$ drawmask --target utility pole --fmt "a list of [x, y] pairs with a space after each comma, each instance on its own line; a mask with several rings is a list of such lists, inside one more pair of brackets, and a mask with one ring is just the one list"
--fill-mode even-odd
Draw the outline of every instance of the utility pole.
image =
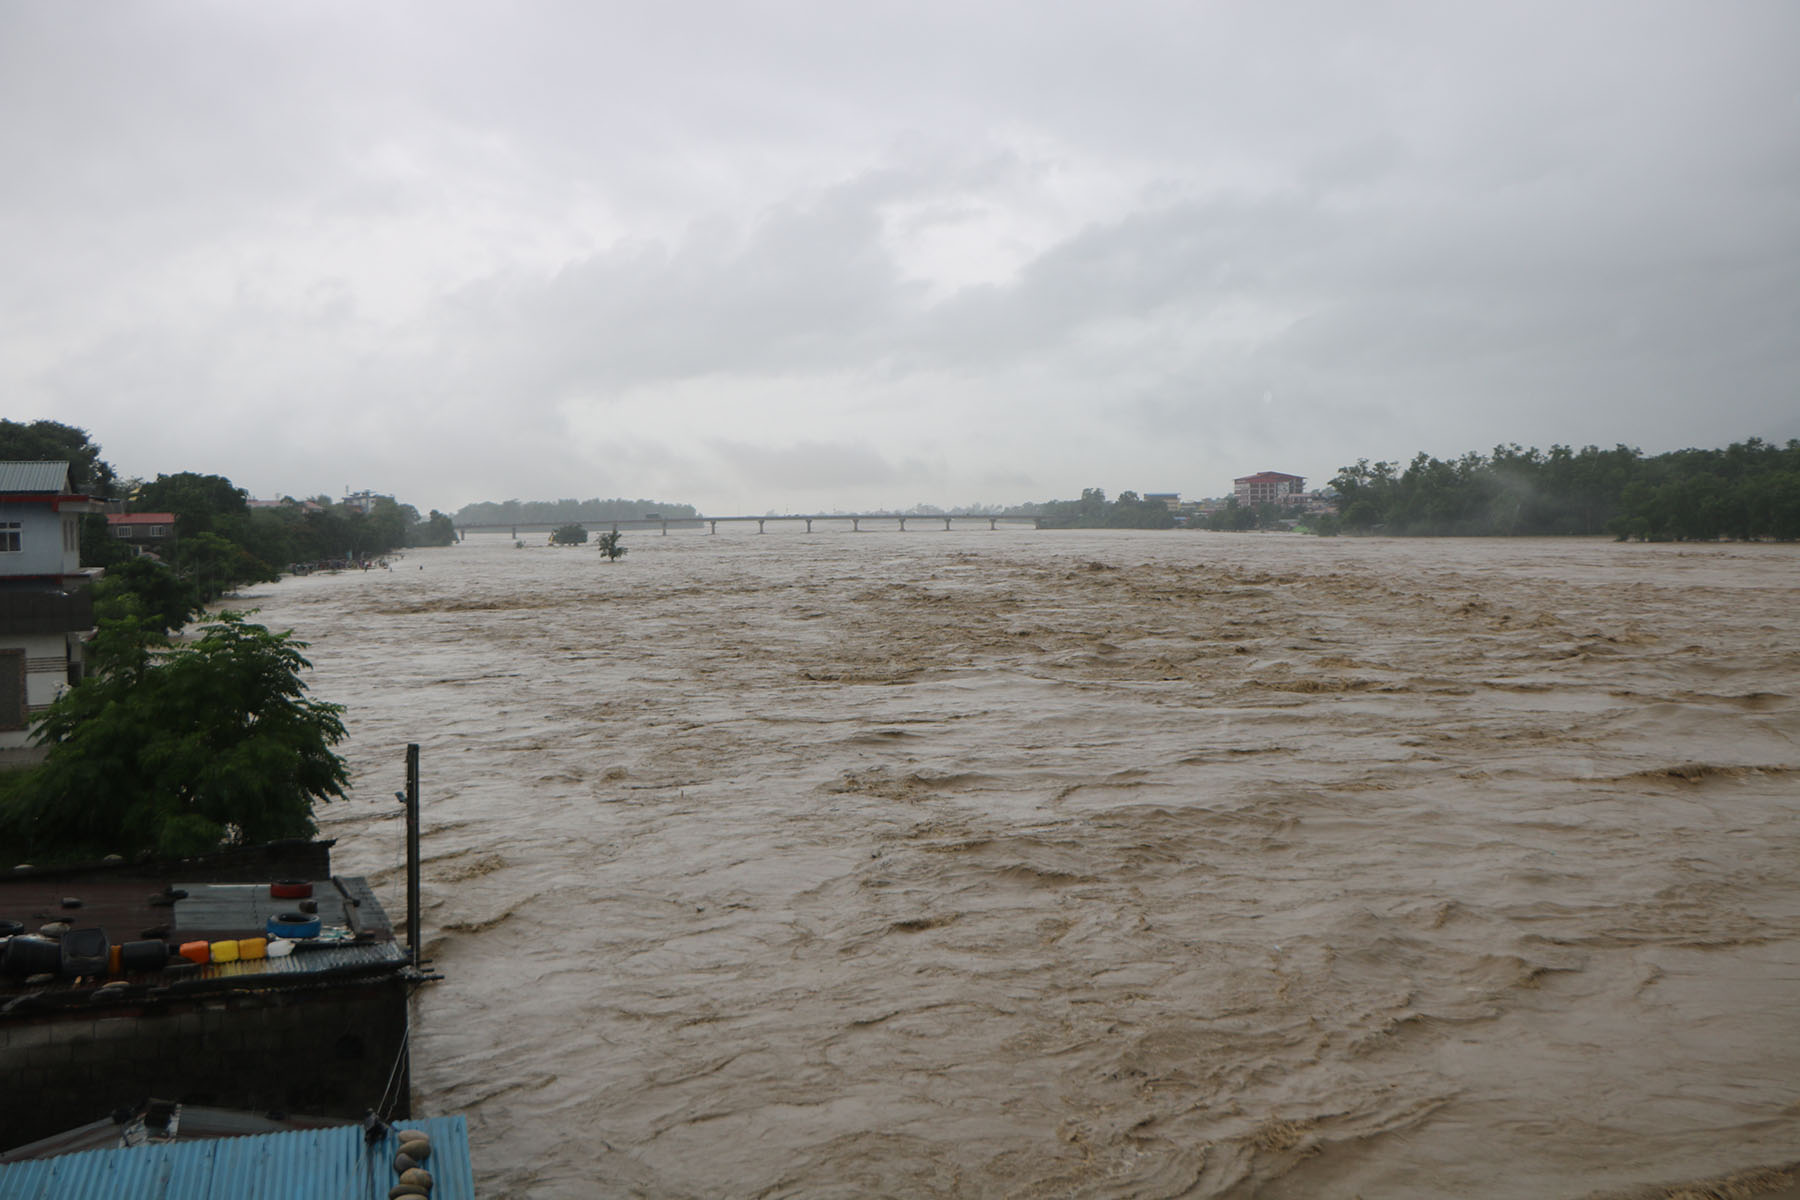
[[409, 743], [406, 749], [406, 790], [402, 798], [406, 811], [406, 834], [407, 944], [412, 967], [417, 971], [421, 960], [420, 838], [419, 744]]

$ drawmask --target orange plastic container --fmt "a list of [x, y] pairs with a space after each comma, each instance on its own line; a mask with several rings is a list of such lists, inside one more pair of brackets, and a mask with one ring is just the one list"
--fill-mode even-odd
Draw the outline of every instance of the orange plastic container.
[[211, 960], [211, 948], [209, 943], [205, 941], [195, 941], [181, 944], [178, 952], [180, 956], [200, 965], [207, 965]]
[[238, 944], [238, 957], [242, 960], [257, 960], [266, 958], [267, 939], [262, 937], [239, 939]]
[[211, 961], [216, 964], [236, 961], [239, 957], [239, 940], [231, 939], [211, 942]]

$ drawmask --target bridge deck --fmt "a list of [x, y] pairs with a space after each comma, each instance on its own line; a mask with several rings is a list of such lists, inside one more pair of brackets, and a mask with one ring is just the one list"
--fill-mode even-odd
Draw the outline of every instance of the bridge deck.
[[844, 514], [821, 514], [736, 515], [689, 517], [646, 517], [550, 523], [546, 522], [493, 523], [457, 525], [459, 537], [470, 532], [506, 532], [515, 537], [522, 532], [549, 532], [565, 524], [578, 524], [589, 531], [604, 530], [616, 531], [658, 529], [665, 534], [671, 529], [705, 529], [715, 534], [720, 523], [756, 523], [759, 532], [765, 532], [767, 525], [777, 523], [802, 524], [809, 533], [815, 523], [849, 524], [852, 531], [860, 531], [864, 522], [874, 523], [878, 528], [884, 523], [905, 532], [909, 524], [929, 526], [940, 522], [947, 532], [959, 523], [967, 527], [985, 524], [991, 531], [1003, 523], [1037, 528], [1041, 521], [1035, 516], [991, 514], [904, 514], [882, 513]]

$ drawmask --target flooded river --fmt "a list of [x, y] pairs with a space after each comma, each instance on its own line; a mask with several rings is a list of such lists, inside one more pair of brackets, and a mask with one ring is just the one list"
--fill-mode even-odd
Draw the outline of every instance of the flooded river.
[[[625, 560], [488, 539], [409, 555], [388, 571], [288, 579], [242, 599], [310, 643], [315, 695], [346, 704], [357, 792], [322, 812], [341, 873], [368, 875], [400, 918], [404, 743], [422, 744], [426, 943], [444, 979], [415, 1000], [415, 1101], [421, 1112], [467, 1114], [484, 1197], [1580, 1197], [1794, 1162], [1800, 1151], [1800, 560], [1793, 546], [1626, 546], [1603, 541], [1415, 541], [1128, 532], [770, 530], [627, 535]], [[1790, 1195], [1767, 1173], [1739, 1175], [1732, 1196]]]

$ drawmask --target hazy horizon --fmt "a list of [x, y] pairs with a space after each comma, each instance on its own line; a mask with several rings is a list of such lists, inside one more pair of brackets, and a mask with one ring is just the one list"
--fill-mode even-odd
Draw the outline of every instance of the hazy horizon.
[[0, 2], [0, 254], [0, 385], [14, 419], [51, 418], [86, 428], [124, 475], [188, 470], [225, 475], [258, 497], [370, 489], [443, 510], [509, 497], [664, 496], [718, 513], [1008, 504], [1076, 496], [1083, 487], [1218, 496], [1236, 476], [1272, 468], [1320, 482], [1358, 458], [1449, 457], [1510, 442], [1675, 449], [1800, 432], [1800, 8], [1781, 3], [1428, 6], [904, 5], [668, 5], [636, 10], [549, 1], [516, 11], [463, 2], [161, 5], [125, 0], [99, 20], [78, 7]]

